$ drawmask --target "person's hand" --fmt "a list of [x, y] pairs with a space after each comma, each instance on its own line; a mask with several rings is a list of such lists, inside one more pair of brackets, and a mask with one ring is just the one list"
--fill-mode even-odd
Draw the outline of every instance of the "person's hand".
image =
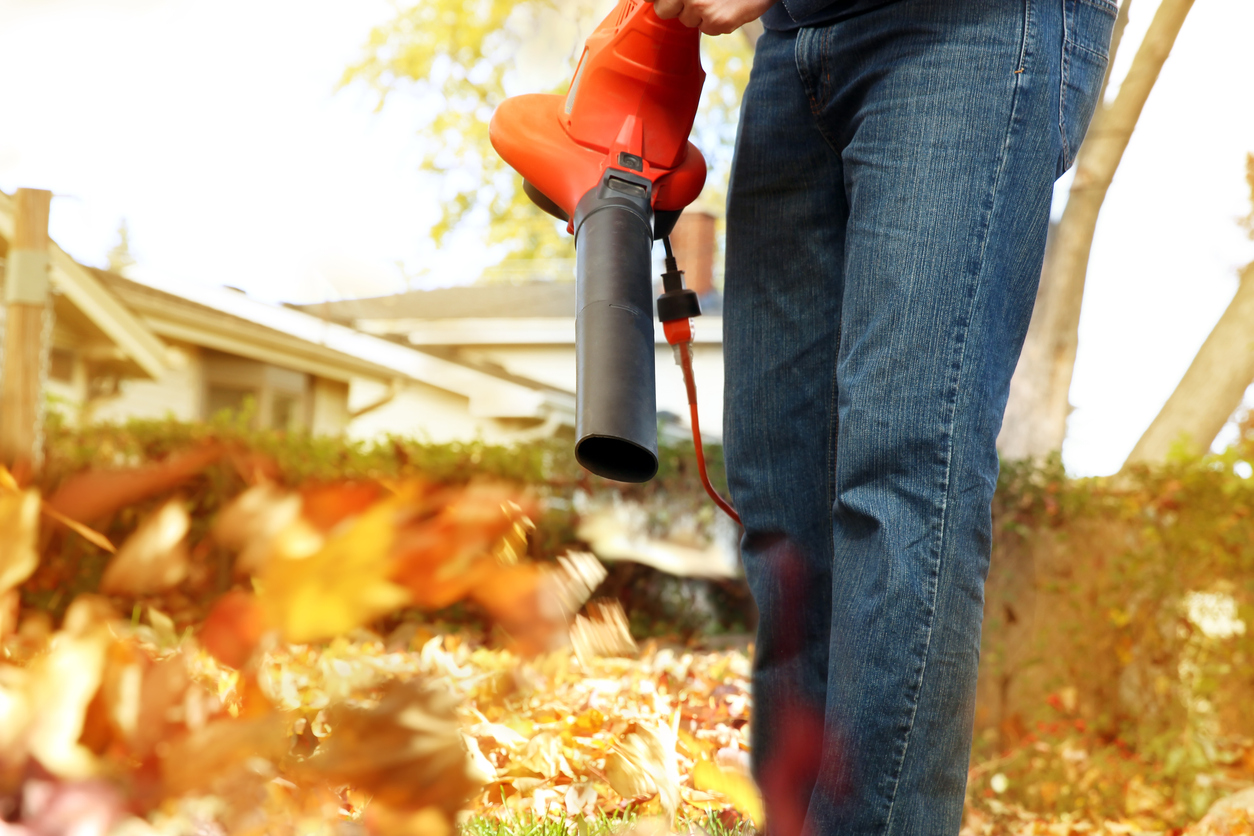
[[650, 0], [653, 4], [658, 17], [662, 19], [678, 18], [681, 23], [691, 28], [698, 28], [706, 35], [719, 35], [731, 33], [744, 24], [757, 19], [773, 5], [776, 0]]

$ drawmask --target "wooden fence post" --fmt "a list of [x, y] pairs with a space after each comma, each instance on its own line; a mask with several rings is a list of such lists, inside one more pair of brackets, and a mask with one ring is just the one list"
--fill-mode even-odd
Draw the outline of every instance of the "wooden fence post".
[[48, 226], [51, 192], [37, 189], [18, 189], [14, 198], [15, 228], [7, 257], [4, 297], [7, 308], [4, 339], [3, 383], [0, 392], [0, 459], [6, 466], [28, 472], [39, 466], [42, 452], [37, 449], [41, 417], [44, 319], [49, 297], [49, 249]]

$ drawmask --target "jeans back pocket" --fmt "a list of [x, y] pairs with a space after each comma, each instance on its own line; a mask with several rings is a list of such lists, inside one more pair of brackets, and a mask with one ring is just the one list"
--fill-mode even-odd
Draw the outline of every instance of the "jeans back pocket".
[[1110, 0], [1061, 0], [1063, 7], [1063, 48], [1062, 53], [1059, 122], [1061, 134], [1061, 152], [1056, 173], [1059, 177], [1072, 165], [1094, 114], [1101, 85], [1109, 60], [1109, 45], [1117, 11], [1115, 3]]

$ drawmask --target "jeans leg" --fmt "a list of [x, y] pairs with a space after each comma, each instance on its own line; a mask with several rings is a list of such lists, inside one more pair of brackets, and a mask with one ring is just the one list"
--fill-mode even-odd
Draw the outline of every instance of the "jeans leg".
[[841, 150], [849, 207], [837, 377], [839, 426], [834, 519], [833, 598], [826, 725], [829, 744], [809, 811], [810, 833], [952, 835], [959, 830], [970, 747], [985, 581], [991, 546], [990, 506], [998, 471], [995, 443], [1013, 371], [1035, 299], [1059, 147], [1057, 120], [1061, 42], [1060, 5], [1042, 0], [910, 0], [826, 28], [803, 31], [802, 68], [815, 98], [825, 103], [820, 120]]
[[[991, 539], [990, 505], [998, 470], [995, 441], [1035, 294], [1054, 175], [1065, 167], [1104, 68], [1099, 56], [1113, 18], [1108, 0], [905, 0], [828, 26], [763, 37], [747, 95], [728, 205], [726, 450], [733, 497], [745, 523], [745, 568], [762, 614], [755, 673], [755, 764], [775, 833], [952, 834], [959, 829], [969, 751], [983, 599]], [[810, 711], [820, 699], [825, 708], [816, 765]]]
[[753, 763], [775, 832], [798, 832], [805, 816], [821, 757], [828, 671], [832, 542], [830, 510], [834, 497], [835, 381], [846, 206], [840, 158], [821, 134], [797, 72], [794, 33], [767, 32], [760, 38], [742, 113], [728, 201], [724, 326], [726, 369], [725, 445], [731, 494], [745, 527], [742, 548], [747, 577], [759, 610], [754, 676]]

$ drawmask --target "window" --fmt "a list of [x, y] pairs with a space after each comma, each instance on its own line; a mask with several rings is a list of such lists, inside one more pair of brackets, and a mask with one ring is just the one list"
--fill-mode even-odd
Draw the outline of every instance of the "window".
[[298, 399], [295, 395], [286, 393], [275, 393], [272, 404], [272, 428], [282, 430], [290, 430], [297, 429], [300, 423], [298, 411], [299, 405]]
[[260, 429], [299, 430], [306, 426], [310, 384], [308, 374], [244, 357], [207, 349], [202, 354], [204, 361], [204, 417], [208, 419], [226, 410], [237, 416], [247, 411], [250, 427]]
[[207, 391], [206, 408], [207, 417], [211, 418], [223, 412], [227, 412], [237, 416], [249, 408], [255, 415], [258, 392], [254, 389], [210, 384]]
[[59, 348], [53, 348], [50, 353], [49, 364], [49, 378], [56, 381], [67, 383], [72, 383], [73, 377], [75, 356], [70, 350]]

